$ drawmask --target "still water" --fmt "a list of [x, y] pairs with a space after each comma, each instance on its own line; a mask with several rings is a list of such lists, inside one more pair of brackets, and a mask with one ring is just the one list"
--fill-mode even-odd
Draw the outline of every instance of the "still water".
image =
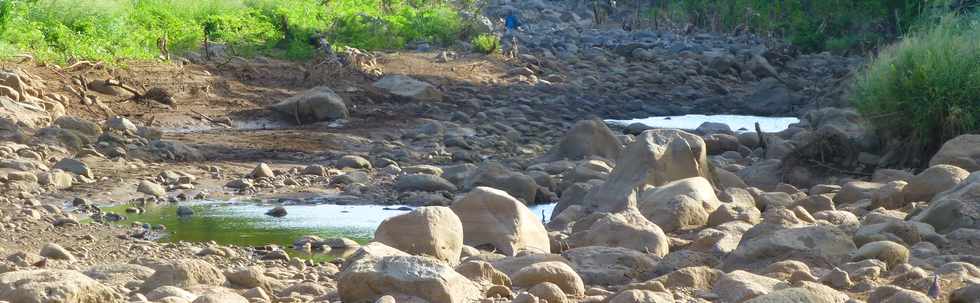
[[798, 118], [790, 117], [768, 117], [737, 115], [684, 115], [682, 116], [665, 116], [626, 120], [606, 120], [607, 123], [623, 125], [628, 125], [634, 123], [641, 123], [651, 127], [662, 128], [674, 128], [688, 130], [694, 130], [702, 124], [706, 122], [723, 123], [728, 125], [732, 130], [737, 132], [746, 131], [755, 131], [755, 123], [759, 123], [760, 127], [763, 132], [778, 132], [787, 129], [790, 124], [796, 123], [800, 122]]

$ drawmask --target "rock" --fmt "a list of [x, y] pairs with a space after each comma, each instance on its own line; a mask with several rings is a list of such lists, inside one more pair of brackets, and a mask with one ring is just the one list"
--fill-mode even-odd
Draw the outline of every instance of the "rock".
[[333, 249], [343, 249], [356, 248], [360, 246], [360, 244], [353, 240], [346, 238], [340, 237], [342, 238], [329, 238], [324, 240], [324, 245]]
[[362, 171], [352, 171], [345, 174], [334, 177], [331, 181], [332, 184], [348, 184], [346, 185], [355, 184], [361, 184], [366, 183], [370, 181], [370, 176], [366, 173]]
[[48, 243], [40, 250], [40, 255], [51, 259], [68, 261], [69, 263], [73, 263], [77, 260], [70, 252], [61, 246], [55, 243]]
[[458, 216], [448, 207], [420, 207], [411, 212], [385, 219], [376, 230], [374, 240], [411, 254], [418, 255], [427, 255], [450, 264], [458, 263], [460, 257], [464, 236], [463, 226]]
[[174, 286], [184, 288], [189, 286], [202, 285], [220, 286], [224, 283], [226, 279], [222, 272], [211, 264], [205, 261], [196, 259], [181, 259], [166, 264], [162, 264], [158, 267], [153, 275], [146, 279], [141, 288], [143, 292], [147, 292], [162, 286]]
[[954, 187], [965, 179], [970, 175], [968, 171], [958, 167], [950, 165], [940, 164], [931, 167], [916, 175], [910, 179], [908, 184], [904, 189], [905, 199], [909, 202], [916, 202], [929, 201], [937, 194]]
[[615, 295], [608, 303], [670, 303], [675, 302], [674, 298], [669, 293], [663, 292], [656, 292], [648, 290], [630, 289], [631, 290], [626, 290]]
[[404, 75], [387, 75], [373, 84], [374, 87], [384, 90], [394, 95], [413, 99], [417, 101], [430, 102], [436, 102], [441, 101], [444, 97], [440, 91], [430, 84]]
[[522, 173], [511, 171], [498, 163], [489, 162], [480, 166], [476, 172], [464, 181], [464, 189], [471, 190], [479, 186], [494, 188], [505, 191], [513, 197], [527, 204], [535, 203], [538, 186], [534, 179]]
[[158, 301], [164, 298], [171, 297], [175, 297], [183, 299], [189, 302], [195, 300], [198, 296], [188, 291], [178, 287], [172, 286], [162, 286], [147, 293], [146, 294], [146, 299], [154, 301]]
[[832, 271], [820, 279], [820, 282], [824, 284], [832, 287], [836, 289], [847, 289], [851, 288], [854, 284], [850, 278], [847, 272], [835, 267]]
[[265, 213], [266, 215], [274, 217], [279, 218], [286, 216], [288, 213], [284, 206], [276, 206]]
[[694, 177], [712, 178], [708, 165], [706, 148], [703, 140], [698, 136], [678, 130], [659, 129], [645, 131], [632, 143], [628, 145], [617, 161], [617, 165], [608, 178], [606, 182], [593, 188], [583, 200], [588, 204], [584, 205], [585, 209], [611, 212], [636, 206], [636, 194], [647, 186], [661, 186], [673, 181]]
[[131, 121], [124, 117], [117, 116], [106, 120], [106, 129], [121, 132], [127, 134], [134, 134], [138, 131], [138, 127]]
[[834, 290], [826, 286], [813, 283], [805, 283], [800, 287], [785, 288], [763, 295], [759, 296], [744, 302], [747, 303], [836, 303], [842, 303], [849, 302], [850, 298], [845, 294]]
[[764, 191], [769, 191], [774, 190], [782, 181], [782, 161], [775, 159], [770, 159], [755, 163], [739, 171], [737, 174], [744, 182], [750, 186], [759, 188]]
[[694, 177], [670, 182], [659, 187], [644, 192], [636, 205], [644, 216], [667, 232], [684, 229], [689, 229], [701, 227], [707, 224], [709, 215], [717, 209], [720, 203], [710, 182], [702, 177]]
[[910, 215], [910, 220], [931, 224], [937, 232], [947, 233], [959, 228], [980, 228], [980, 204], [976, 201], [980, 201], [980, 173], [973, 173], [955, 187], [934, 196], [931, 203], [924, 210]]
[[127, 264], [119, 263], [117, 264], [108, 264], [92, 266], [84, 272], [84, 274], [103, 283], [110, 286], [117, 285], [121, 286], [134, 281], [141, 281], [147, 279], [154, 273], [153, 269], [145, 266], [134, 264]]
[[638, 280], [643, 281], [655, 277], [654, 270], [658, 263], [657, 259], [641, 252], [626, 248], [598, 246], [588, 246], [575, 248], [563, 252], [562, 256], [569, 260], [575, 272], [579, 274], [586, 285], [623, 285]]
[[868, 297], [868, 303], [931, 303], [935, 302], [925, 294], [917, 291], [905, 289], [892, 285], [886, 285], [875, 289]]
[[976, 303], [980, 302], [980, 284], [972, 284], [960, 288], [956, 290], [951, 293], [949, 299], [949, 303]]
[[713, 285], [712, 292], [719, 295], [723, 302], [743, 302], [756, 297], [772, 292], [781, 281], [776, 279], [747, 272], [746, 271], [736, 270], [721, 276]]
[[[337, 278], [338, 294], [343, 302], [370, 302], [384, 295], [400, 296], [398, 295], [413, 296], [432, 302], [465, 303], [476, 299], [481, 296], [478, 286], [442, 262], [431, 258], [420, 256], [408, 256], [390, 247], [386, 249], [372, 248], [368, 245], [364, 247], [349, 260]], [[387, 253], [366, 253], [365, 249], [377, 251], [391, 250]]]
[[454, 184], [436, 175], [424, 174], [411, 174], [407, 175], [402, 175], [398, 177], [394, 185], [395, 189], [399, 191], [424, 191], [428, 192], [445, 191], [454, 192], [458, 189]]
[[772, 78], [768, 78], [761, 81], [751, 89], [753, 92], [745, 97], [743, 101], [745, 105], [744, 112], [754, 115], [767, 116], [774, 116], [793, 111], [795, 107], [806, 101], [801, 96], [791, 90], [779, 80]]
[[45, 303], [52, 302], [75, 303], [95, 303], [120, 301], [122, 298], [110, 288], [76, 271], [66, 270], [28, 270], [24, 271], [14, 271], [0, 274], [0, 300], [21, 303]]
[[180, 206], [177, 207], [176, 214], [180, 217], [185, 217], [193, 215], [195, 213], [193, 209], [191, 207], [184, 205]]
[[661, 228], [649, 221], [634, 209], [628, 209], [622, 212], [594, 214], [597, 218], [590, 224], [582, 220], [576, 222], [575, 229], [580, 231], [575, 232], [567, 241], [570, 247], [602, 246], [623, 247], [645, 252], [658, 257], [664, 257], [669, 251], [669, 239]]
[[980, 170], [980, 142], [980, 135], [970, 134], [966, 134], [954, 138], [944, 143], [940, 150], [932, 157], [929, 163], [930, 166], [945, 164], [956, 166], [971, 172]]
[[724, 268], [735, 269], [742, 269], [761, 268], [766, 265], [785, 260], [811, 260], [833, 264], [843, 263], [856, 248], [849, 235], [834, 226], [811, 226], [779, 229], [775, 230], [763, 225], [757, 225], [754, 229], [762, 227], [761, 234], [752, 235], [753, 229], [744, 235], [736, 250], [724, 261]]
[[0, 129], [13, 130], [24, 128], [34, 129], [45, 126], [51, 119], [45, 109], [39, 106], [33, 104], [18, 102], [5, 96], [0, 96]]
[[657, 278], [656, 281], [661, 282], [666, 288], [684, 288], [711, 289], [712, 286], [723, 273], [719, 270], [703, 266], [696, 267], [686, 267]]
[[509, 288], [512, 284], [510, 279], [506, 274], [495, 269], [490, 263], [482, 261], [466, 261], [455, 268], [456, 271], [470, 280], [480, 285], [486, 286], [495, 285], [505, 286]]
[[78, 117], [68, 116], [63, 116], [55, 120], [53, 124], [61, 128], [66, 129], [73, 130], [88, 136], [97, 137], [102, 133], [102, 128], [96, 123]]
[[230, 283], [237, 287], [244, 288], [252, 288], [265, 286], [268, 278], [264, 274], [265, 270], [260, 266], [252, 266], [248, 267], [241, 267], [232, 269], [224, 272], [224, 274]]
[[273, 170], [265, 163], [259, 163], [248, 176], [253, 179], [270, 178], [274, 178], [275, 174]]
[[623, 150], [622, 146], [613, 133], [602, 120], [596, 119], [584, 120], [577, 122], [573, 128], [568, 131], [558, 144], [553, 147], [539, 162], [549, 162], [563, 160], [581, 160], [596, 156], [608, 159], [616, 159]]
[[203, 293], [196, 299], [191, 303], [249, 303], [248, 299], [231, 290], [227, 289], [213, 289]]
[[467, 245], [478, 247], [489, 244], [495, 250], [505, 255], [512, 256], [523, 250], [528, 250], [538, 252], [551, 252], [547, 231], [540, 219], [523, 204], [503, 191], [486, 187], [477, 187], [453, 203], [451, 207], [452, 211], [456, 213], [462, 223], [464, 234], [463, 240]]
[[862, 245], [855, 254], [854, 261], [858, 261], [868, 259], [876, 259], [885, 262], [888, 266], [888, 268], [893, 268], [900, 264], [908, 263], [910, 254], [909, 249], [902, 245], [891, 241], [877, 241]]
[[512, 282], [514, 286], [521, 287], [530, 287], [545, 282], [550, 282], [559, 286], [563, 292], [570, 295], [579, 296], [584, 295], [585, 290], [583, 281], [579, 275], [567, 264], [562, 262], [543, 262], [531, 265], [520, 270], [512, 275]]
[[58, 162], [52, 167], [55, 169], [59, 169], [64, 171], [73, 173], [77, 175], [86, 177], [94, 180], [94, 175], [88, 165], [78, 160], [70, 158], [64, 158]]
[[137, 192], [152, 196], [159, 197], [166, 197], [166, 189], [161, 185], [151, 181], [144, 180], [139, 183], [137, 188]]
[[852, 181], [845, 184], [839, 192], [834, 197], [834, 202], [838, 204], [847, 204], [854, 203], [860, 200], [867, 199], [871, 199], [874, 192], [884, 185], [883, 184], [863, 181]]
[[371, 163], [366, 159], [360, 156], [352, 155], [348, 155], [340, 158], [337, 162], [337, 168], [342, 169], [348, 168], [355, 169], [371, 169], [372, 167]]
[[876, 208], [881, 207], [887, 209], [897, 209], [905, 207], [908, 201], [904, 191], [907, 186], [906, 181], [893, 181], [883, 185], [873, 192], [871, 198], [871, 207]]
[[345, 101], [327, 86], [320, 86], [297, 94], [270, 107], [292, 121], [302, 124], [325, 121], [331, 121], [349, 118], [349, 112]]
[[531, 294], [535, 296], [548, 302], [563, 303], [567, 302], [565, 294], [559, 286], [553, 283], [547, 282], [543, 282], [532, 287], [527, 291]]
[[52, 187], [53, 189], [60, 190], [71, 188], [74, 182], [73, 176], [70, 174], [60, 170], [55, 170], [41, 174], [38, 179], [39, 184]]

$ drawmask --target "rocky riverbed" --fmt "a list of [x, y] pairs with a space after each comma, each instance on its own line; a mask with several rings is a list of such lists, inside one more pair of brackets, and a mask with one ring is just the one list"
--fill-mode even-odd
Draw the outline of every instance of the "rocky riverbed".
[[[549, 1], [500, 1], [486, 9], [488, 19], [518, 12], [527, 24], [515, 35], [522, 46], [518, 58], [469, 54], [462, 50], [419, 50], [375, 53], [347, 50], [340, 61], [325, 58], [312, 63], [228, 57], [207, 60], [194, 53], [169, 63], [132, 62], [123, 68], [81, 63], [68, 66], [8, 61], [0, 65], [0, 302], [614, 302], [836, 302], [979, 302], [980, 178], [980, 137], [967, 134], [947, 142], [923, 170], [902, 170], [891, 167], [898, 155], [885, 150], [860, 115], [843, 107], [848, 76], [863, 60], [770, 47], [756, 37], [605, 28], [591, 24], [587, 10]], [[201, 201], [236, 201], [261, 210], [274, 223], [307, 216], [297, 205], [390, 206], [397, 211], [384, 220], [363, 213], [332, 213], [340, 221], [364, 215], [378, 222], [364, 237], [282, 233], [254, 243], [208, 235], [219, 228], [201, 228], [185, 241], [154, 241], [170, 232], [181, 232], [181, 220], [158, 221], [154, 214], [202, 219]], [[734, 114], [798, 117], [800, 122], [778, 131], [733, 130], [726, 124], [707, 123], [685, 130], [655, 128], [642, 124], [608, 125], [601, 119], [627, 119], [686, 114]], [[132, 97], [121, 85], [140, 92], [165, 91], [171, 102]], [[304, 255], [343, 251], [327, 261]], [[532, 210], [536, 205], [554, 204], [553, 213]]]

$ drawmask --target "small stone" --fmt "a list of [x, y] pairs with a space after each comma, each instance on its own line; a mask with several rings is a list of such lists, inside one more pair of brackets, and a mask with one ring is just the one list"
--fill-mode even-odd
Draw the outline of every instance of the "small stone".
[[157, 197], [162, 197], [166, 196], [166, 192], [165, 188], [161, 185], [147, 180], [142, 180], [137, 187], [137, 191], [141, 193]]
[[266, 215], [278, 218], [283, 217], [287, 215], [287, 210], [282, 206], [278, 206], [271, 209], [265, 213]]
[[255, 179], [266, 178], [274, 178], [275, 174], [271, 168], [267, 164], [263, 163], [259, 163], [253, 170], [249, 176]]

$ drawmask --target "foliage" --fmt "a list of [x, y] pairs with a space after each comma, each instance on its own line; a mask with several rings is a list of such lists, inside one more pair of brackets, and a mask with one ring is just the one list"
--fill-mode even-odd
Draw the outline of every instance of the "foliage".
[[482, 34], [473, 38], [472, 43], [474, 49], [478, 52], [486, 54], [491, 54], [500, 51], [501, 41], [500, 43], [500, 38], [495, 35], [491, 34]]
[[[935, 11], [947, 11], [952, 0], [730, 0], [663, 0], [646, 9], [648, 18], [661, 21], [690, 23], [717, 31], [728, 31], [738, 29], [746, 29], [756, 33], [785, 39], [809, 52], [827, 50], [844, 51], [852, 49], [866, 50], [899, 36], [920, 24], [932, 24], [922, 21], [936, 15]], [[639, 0], [633, 0], [638, 3], [647, 3]]]
[[313, 36], [324, 36], [331, 44], [373, 49], [401, 48], [411, 41], [447, 44], [458, 40], [463, 21], [455, 8], [436, 0], [206, 0], [0, 0], [0, 58], [22, 52], [30, 52], [41, 61], [101, 60], [111, 62], [121, 59], [152, 59], [162, 55], [157, 42], [165, 38], [170, 53], [177, 54], [198, 50], [206, 38], [211, 42], [225, 45], [235, 55], [262, 55], [293, 59], [309, 58], [316, 52], [310, 41]]
[[887, 137], [898, 140], [913, 148], [914, 152], [927, 154], [938, 149], [943, 142], [960, 134], [980, 131], [980, 27], [975, 18], [955, 19], [950, 16], [931, 29], [913, 33], [897, 44], [882, 51], [857, 80], [852, 96], [854, 105]]

